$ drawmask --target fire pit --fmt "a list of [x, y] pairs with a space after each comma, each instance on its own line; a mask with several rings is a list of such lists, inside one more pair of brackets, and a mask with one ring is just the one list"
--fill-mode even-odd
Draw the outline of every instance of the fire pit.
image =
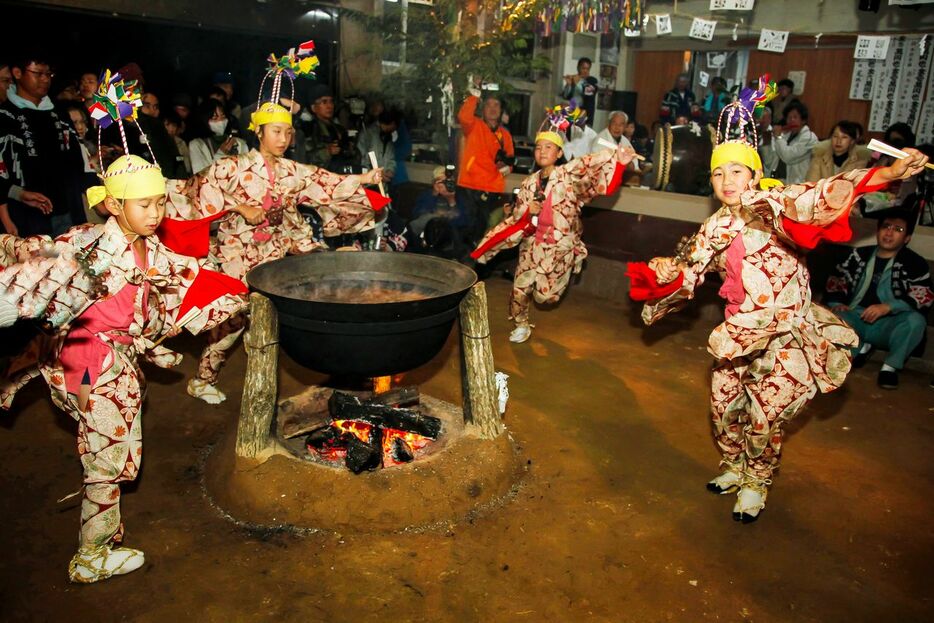
[[[502, 421], [492, 355], [485, 286], [468, 267], [431, 257], [394, 253], [319, 253], [271, 262], [250, 272], [250, 326], [244, 337], [247, 362], [238, 424], [205, 463], [205, 493], [226, 516], [254, 525], [373, 532], [442, 526], [509, 499], [522, 469]], [[366, 377], [396, 376], [426, 363], [443, 350], [446, 341], [460, 337], [460, 405], [419, 393], [417, 386], [392, 386], [385, 377], [369, 389]], [[279, 379], [279, 346], [300, 365], [332, 376], [327, 384], [295, 386], [295, 378]], [[279, 398], [280, 381], [293, 383], [284, 399]], [[459, 318], [459, 337], [451, 334], [453, 319]]]
[[449, 334], [461, 300], [477, 279], [474, 270], [455, 262], [423, 255], [377, 252], [338, 252], [294, 256], [267, 263], [251, 271], [246, 277], [251, 288], [271, 299], [279, 315], [281, 348], [301, 365], [324, 373], [367, 377], [388, 375], [422, 366], [439, 352]]

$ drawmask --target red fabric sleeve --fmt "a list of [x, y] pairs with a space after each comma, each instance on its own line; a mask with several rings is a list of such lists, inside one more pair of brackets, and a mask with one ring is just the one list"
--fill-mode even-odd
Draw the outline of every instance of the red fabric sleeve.
[[857, 197], [863, 194], [879, 191], [884, 189], [890, 184], [886, 183], [870, 186], [869, 181], [877, 170], [878, 171], [881, 167], [874, 167], [867, 172], [867, 173], [860, 181], [854, 189], [855, 196]]
[[679, 290], [683, 284], [684, 278], [683, 272], [672, 283], [664, 284], [658, 284], [655, 272], [649, 268], [647, 264], [642, 262], [628, 262], [626, 275], [630, 280], [630, 297], [636, 301], [644, 301], [661, 299]]
[[[849, 241], [853, 235], [849, 223], [849, 211], [839, 216], [837, 220], [826, 226], [818, 226], [796, 222], [782, 215], [782, 226], [786, 233], [797, 246], [810, 250], [815, 248], [822, 241], [841, 243]], [[860, 195], [885, 189], [889, 184], [868, 185], [870, 180], [879, 167], [874, 167], [864, 175], [854, 189], [854, 202]]]
[[181, 319], [192, 307], [198, 307], [202, 309], [222, 296], [229, 294], [234, 295], [245, 294], [248, 290], [245, 284], [239, 280], [221, 273], [202, 268], [188, 289], [177, 312], [176, 318]]
[[224, 210], [210, 216], [195, 220], [180, 220], [168, 218], [164, 218], [157, 231], [157, 235], [162, 243], [171, 250], [179, 254], [197, 258], [202, 258], [208, 256], [210, 240], [210, 224], [214, 221], [229, 214]]
[[[478, 259], [490, 250], [516, 233], [520, 231], [527, 230], [532, 227], [531, 216], [528, 212], [525, 212], [516, 223], [504, 228], [476, 248], [470, 255], [472, 259]], [[527, 235], [532, 232], [526, 231]]]
[[818, 226], [796, 222], [782, 215], [782, 226], [787, 235], [797, 246], [808, 249], [814, 249], [821, 241], [840, 243], [849, 241], [852, 236], [852, 231], [849, 224], [849, 212], [840, 215], [837, 220], [826, 226]]
[[612, 178], [608, 186], [605, 194], [608, 196], [614, 194], [619, 188], [621, 184], [625, 167], [617, 161]]

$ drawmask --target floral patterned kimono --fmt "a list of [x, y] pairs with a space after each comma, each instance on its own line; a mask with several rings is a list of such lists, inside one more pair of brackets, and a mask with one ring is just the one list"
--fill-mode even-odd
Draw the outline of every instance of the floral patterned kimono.
[[[288, 254], [304, 254], [327, 248], [325, 244], [314, 240], [312, 230], [297, 210], [299, 204], [313, 204], [323, 221], [323, 231], [326, 236], [363, 231], [374, 227], [374, 213], [386, 203], [379, 195], [362, 187], [356, 178], [338, 175], [321, 168], [280, 158], [269, 164], [258, 151], [252, 150], [245, 154], [220, 159], [205, 170], [186, 181], [168, 181], [167, 186], [167, 217], [192, 220], [213, 216], [240, 204], [263, 207], [268, 219], [259, 225], [249, 225], [241, 215], [233, 213], [221, 217], [216, 241], [211, 250], [222, 271], [242, 281], [251, 269], [261, 264], [282, 258]], [[245, 328], [245, 318], [238, 317], [212, 331], [200, 363], [198, 377], [213, 385], [226, 358], [226, 353]]]
[[[624, 168], [617, 160], [617, 151], [610, 149], [581, 157], [555, 168], [548, 178], [543, 179], [540, 173], [532, 174], [524, 180], [518, 194], [517, 206], [507, 218], [489, 231], [471, 256], [483, 264], [502, 250], [520, 245], [519, 258], [509, 305], [509, 317], [519, 325], [528, 324], [530, 295], [540, 304], [556, 303], [568, 286], [571, 275], [581, 271], [587, 250], [581, 239], [582, 227], [580, 216], [581, 207], [595, 196], [612, 194], [619, 186]], [[536, 220], [527, 209], [532, 202], [539, 202], [543, 206]]]
[[[9, 408], [17, 389], [41, 372], [51, 390], [53, 402], [78, 421], [78, 450], [85, 474], [81, 519], [81, 544], [95, 546], [122, 541], [119, 482], [135, 480], [141, 461], [141, 408], [146, 385], [137, 361], [141, 354], [160, 367], [176, 366], [182, 356], [154, 343], [174, 328], [184, 307], [190, 308], [193, 299], [185, 296], [205, 290], [200, 286], [212, 275], [194, 259], [171, 252], [154, 236], [146, 238], [146, 258], [138, 257], [113, 217], [103, 224], [77, 227], [57, 239], [0, 237], [6, 267], [0, 269], [0, 290], [17, 307], [21, 318], [43, 319], [56, 332], [38, 365], [0, 387], [0, 407]], [[244, 286], [225, 282], [197, 305], [202, 311], [185, 325], [193, 334], [213, 327], [245, 308]]]
[[856, 333], [827, 309], [811, 302], [809, 275], [801, 249], [813, 248], [820, 239], [847, 241], [851, 234], [847, 221], [851, 206], [859, 195], [875, 189], [865, 186], [872, 174], [864, 168], [819, 181], [766, 191], [748, 191], [742, 195], [742, 207], [723, 207], [703, 223], [699, 232], [686, 242], [678, 258], [688, 265], [672, 293], [645, 304], [641, 317], [648, 325], [685, 305], [704, 281], [705, 272], [719, 271], [725, 280], [719, 294], [726, 299], [725, 321], [713, 330], [707, 348], [717, 361], [712, 378], [711, 406], [715, 437], [725, 459], [734, 464], [745, 457], [747, 470], [765, 481], [779, 467], [784, 423], [792, 419], [818, 391], [827, 393], [841, 386], [850, 368], [850, 348], [858, 343]]

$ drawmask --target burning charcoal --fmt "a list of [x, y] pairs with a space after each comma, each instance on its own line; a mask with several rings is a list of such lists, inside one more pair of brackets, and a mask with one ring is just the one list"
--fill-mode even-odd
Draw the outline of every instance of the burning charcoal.
[[344, 443], [341, 437], [341, 432], [330, 426], [325, 426], [312, 431], [306, 438], [306, 446], [315, 450], [328, 450], [337, 447], [342, 447]]
[[391, 456], [394, 461], [398, 463], [408, 463], [414, 459], [414, 454], [408, 443], [402, 437], [397, 437], [393, 439], [391, 449]]
[[368, 444], [375, 448], [382, 448], [383, 430], [380, 426], [373, 425], [370, 429], [368, 436]]
[[[382, 448], [380, 444], [375, 447], [358, 439], [354, 434], [346, 433], [341, 436], [342, 440], [346, 443], [347, 451], [345, 462], [346, 467], [355, 474], [359, 474], [366, 470], [374, 470], [380, 467], [382, 462]], [[373, 427], [375, 430], [379, 427]]]
[[335, 420], [355, 420], [386, 428], [390, 428], [419, 435], [433, 440], [437, 439], [441, 431], [441, 420], [431, 416], [424, 415], [410, 409], [395, 408], [376, 404], [368, 404], [354, 396], [340, 392], [334, 392], [329, 401], [329, 409], [332, 416]]

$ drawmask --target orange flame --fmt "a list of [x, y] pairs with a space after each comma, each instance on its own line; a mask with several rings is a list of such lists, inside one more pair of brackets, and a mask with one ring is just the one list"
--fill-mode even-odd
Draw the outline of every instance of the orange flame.
[[379, 394], [387, 392], [391, 389], [392, 383], [392, 376], [382, 376], [380, 377], [373, 377], [373, 390], [375, 394]]

